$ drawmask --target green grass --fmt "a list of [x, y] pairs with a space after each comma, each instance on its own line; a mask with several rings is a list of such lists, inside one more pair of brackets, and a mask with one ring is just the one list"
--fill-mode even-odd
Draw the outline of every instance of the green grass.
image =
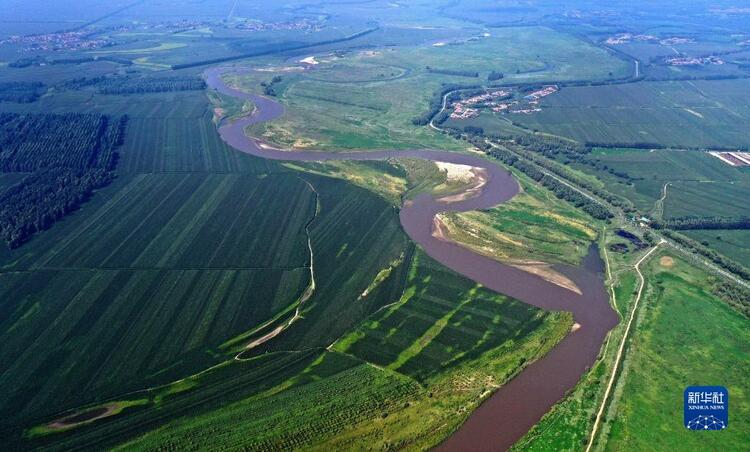
[[677, 147], [748, 146], [750, 142], [745, 131], [750, 115], [748, 90], [744, 79], [735, 80], [672, 82], [643, 82], [631, 84], [587, 87], [568, 87], [542, 101], [542, 111], [531, 115], [514, 115], [511, 119], [526, 127], [582, 141], [613, 143], [625, 143], [648, 142]]
[[[611, 428], [605, 448], [609, 450], [656, 448], [665, 450], [686, 449], [743, 450], [742, 445], [750, 441], [750, 428], [743, 421], [750, 413], [750, 405], [746, 396], [749, 390], [747, 376], [750, 371], [750, 361], [748, 357], [750, 338], [750, 322], [711, 294], [706, 274], [682, 260], [675, 258], [675, 265], [670, 268], [661, 265], [657, 256], [648, 263], [648, 282], [643, 315], [631, 342], [616, 413], [607, 415]], [[686, 430], [683, 424], [682, 401], [684, 389], [690, 385], [706, 385], [710, 384], [723, 385], [729, 389], [731, 399], [729, 429], [717, 435], [696, 434]]]

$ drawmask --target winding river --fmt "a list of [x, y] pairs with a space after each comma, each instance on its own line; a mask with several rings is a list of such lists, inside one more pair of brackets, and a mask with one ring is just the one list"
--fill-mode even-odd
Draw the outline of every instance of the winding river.
[[607, 333], [618, 323], [619, 317], [611, 307], [601, 277], [602, 263], [594, 246], [581, 267], [559, 265], [554, 268], [568, 277], [581, 289], [582, 295], [554, 284], [540, 277], [476, 253], [455, 243], [432, 236], [435, 214], [447, 211], [467, 211], [493, 207], [510, 199], [519, 192], [519, 185], [510, 174], [499, 166], [480, 156], [452, 152], [414, 149], [353, 152], [287, 151], [274, 148], [244, 134], [248, 125], [276, 119], [284, 113], [284, 107], [271, 99], [241, 91], [225, 84], [221, 76], [227, 72], [239, 73], [242, 69], [225, 67], [208, 69], [204, 74], [208, 86], [223, 94], [250, 101], [257, 107], [252, 114], [220, 125], [219, 132], [225, 142], [239, 151], [266, 159], [294, 161], [359, 160], [377, 160], [408, 157], [466, 165], [483, 169], [488, 180], [474, 196], [448, 202], [423, 194], [405, 203], [400, 210], [400, 222], [407, 235], [422, 247], [427, 254], [447, 267], [493, 290], [545, 310], [570, 311], [579, 327], [571, 332], [550, 352], [530, 365], [497, 391], [475, 411], [461, 427], [438, 448], [444, 450], [506, 450], [516, 442], [578, 382], [584, 372], [595, 362]]

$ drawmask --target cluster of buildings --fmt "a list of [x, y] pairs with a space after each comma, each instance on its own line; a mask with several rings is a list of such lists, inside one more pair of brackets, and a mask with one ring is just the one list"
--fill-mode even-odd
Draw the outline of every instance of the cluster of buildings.
[[668, 46], [691, 43], [694, 41], [690, 38], [678, 37], [672, 37], [660, 39], [657, 36], [644, 34], [621, 33], [605, 39], [605, 43], [611, 45], [620, 45], [635, 41], [638, 42], [648, 42], [653, 43], [657, 42], [662, 45]]
[[268, 23], [255, 20], [246, 20], [236, 25], [234, 28], [245, 31], [268, 31], [289, 30], [312, 31], [320, 31], [321, 25], [319, 21], [306, 18], [285, 22], [280, 22]]
[[513, 93], [509, 90], [498, 90], [474, 96], [455, 102], [453, 105], [454, 110], [450, 116], [451, 119], [468, 119], [478, 116], [482, 107], [489, 107], [494, 113], [532, 114], [541, 110], [538, 104], [541, 99], [558, 91], [559, 89], [557, 85], [549, 85], [525, 95], [522, 99], [513, 99]]
[[684, 66], [707, 65], [720, 65], [725, 64], [725, 61], [717, 57], [713, 56], [706, 57], [675, 57], [666, 59], [666, 64], [674, 66]]
[[509, 97], [511, 93], [505, 90], [497, 90], [492, 92], [488, 92], [455, 102], [453, 106], [454, 110], [450, 116], [453, 119], [466, 119], [478, 116], [480, 111], [476, 108], [471, 108], [480, 105], [492, 107], [493, 111], [499, 111], [508, 108], [508, 104], [503, 104], [498, 101]]
[[605, 43], [611, 45], [619, 45], [628, 43], [632, 41], [639, 41], [643, 42], [656, 41], [659, 39], [655, 36], [651, 35], [638, 34], [626, 33], [621, 33], [614, 36], [610, 37], [605, 40]]
[[526, 100], [530, 102], [528, 103], [534, 104], [538, 103], [538, 100], [542, 98], [552, 94], [558, 91], [557, 85], [551, 85], [543, 87], [542, 89], [533, 92], [523, 97]]
[[750, 152], [719, 152], [713, 151], [708, 153], [719, 159], [725, 163], [731, 166], [739, 167], [744, 166], [750, 166]]
[[76, 31], [69, 31], [67, 32], [61, 32], [23, 36], [17, 35], [13, 35], [4, 40], [0, 41], [0, 44], [9, 44], [26, 46], [23, 50], [32, 51], [48, 51], [71, 50], [89, 50], [114, 45], [112, 41], [100, 38], [92, 38], [90, 32]]

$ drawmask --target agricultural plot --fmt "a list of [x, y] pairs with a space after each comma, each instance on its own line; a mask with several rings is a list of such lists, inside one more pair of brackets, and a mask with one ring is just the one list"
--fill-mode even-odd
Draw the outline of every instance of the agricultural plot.
[[[313, 446], [336, 450], [354, 447], [366, 440], [378, 446], [408, 444], [421, 448], [435, 445], [454, 429], [474, 407], [522, 366], [542, 354], [570, 329], [570, 319], [563, 315], [539, 312], [535, 309], [477, 287], [433, 262], [419, 251], [410, 266], [409, 287], [399, 302], [376, 313], [359, 328], [336, 343], [331, 351], [325, 351], [303, 369], [269, 390], [202, 413], [190, 413], [125, 444], [126, 448], [140, 449], [166, 443], [178, 448], [220, 444], [230, 447], [249, 444], [255, 448], [288, 448]], [[336, 349], [355, 347], [358, 343], [379, 341], [387, 318], [401, 317], [408, 310], [410, 322], [430, 318], [435, 322], [428, 340], [422, 336], [424, 349], [413, 357], [424, 362], [428, 387], [401, 372], [417, 375], [418, 371], [407, 366], [398, 371], [373, 366]], [[191, 399], [196, 400], [213, 391], [200, 376], [197, 385], [167, 398], [160, 409], [171, 410]], [[392, 357], [406, 357], [416, 350], [408, 345], [414, 331], [405, 323], [399, 331], [390, 330], [390, 343], [403, 342], [403, 353], [393, 352]], [[155, 416], [158, 401], [152, 409], [129, 415], [131, 424]], [[270, 353], [257, 356], [259, 367], [270, 366], [269, 359], [290, 359], [286, 355]], [[127, 415], [117, 421], [122, 429], [128, 420]], [[232, 372], [232, 365], [218, 372]], [[212, 371], [205, 378], [213, 382]], [[91, 437], [96, 426], [86, 433]], [[432, 290], [434, 281], [442, 282]], [[375, 330], [369, 327], [375, 323], [379, 325]], [[533, 331], [526, 329], [538, 323]], [[108, 427], [101, 425], [99, 433]]]
[[[34, 248], [41, 253], [33, 257], [27, 254], [11, 253], [5, 262], [10, 263], [19, 257], [33, 269], [52, 268], [296, 268], [309, 264], [305, 226], [314, 216], [316, 205], [315, 195], [304, 181], [292, 175], [267, 177], [252, 175], [173, 174], [136, 175], [107, 202], [68, 235], [55, 237], [54, 243], [41, 243]], [[40, 235], [40, 243], [47, 238]]]
[[[692, 214], [700, 216], [723, 215], [742, 215], [744, 208], [740, 198], [746, 190], [747, 185], [750, 181], [750, 173], [727, 165], [707, 153], [696, 151], [678, 151], [660, 150], [650, 151], [638, 149], [609, 149], [595, 148], [588, 158], [598, 166], [573, 164], [576, 168], [595, 175], [613, 192], [625, 197], [633, 202], [636, 207], [645, 212], [653, 211], [656, 202], [664, 195], [664, 185], [669, 183], [661, 211], [650, 213], [657, 217], [679, 216]], [[726, 198], [720, 198], [725, 194], [730, 197], [728, 203]]]
[[542, 111], [532, 115], [520, 115], [511, 119], [525, 127], [574, 139], [582, 142], [605, 143], [651, 143], [672, 147], [746, 147], [750, 145], [745, 129], [750, 117], [750, 96], [746, 79], [737, 80], [664, 82], [642, 82], [630, 84], [564, 88], [556, 95], [545, 101]]
[[682, 181], [675, 184], [664, 203], [664, 218], [690, 216], [723, 216], [736, 217], [750, 214], [750, 208], [747, 203], [750, 198], [750, 180], [734, 181], [688, 182]]
[[713, 249], [735, 261], [747, 267], [750, 267], [750, 231], [746, 230], [693, 230], [691, 231], [682, 231], [683, 234]]
[[415, 257], [404, 294], [398, 302], [371, 317], [358, 329], [336, 342], [334, 349], [425, 382], [437, 377], [444, 369], [479, 359], [483, 354], [501, 349], [509, 351], [514, 344], [523, 343], [538, 328], [542, 325], [549, 314], [540, 312], [529, 306], [485, 290], [478, 286], [470, 287], [463, 282], [462, 278], [443, 268], [422, 253], [417, 253]]
[[0, 403], [4, 427], [111, 396], [174, 380], [182, 376], [202, 370], [224, 358], [217, 347], [228, 339], [271, 317], [293, 303], [307, 284], [309, 277], [307, 270], [260, 269], [244, 270], [153, 270], [149, 271], [115, 270], [40, 271], [0, 275], [0, 296], [3, 314], [0, 328], [2, 367], [0, 381], [4, 388]]

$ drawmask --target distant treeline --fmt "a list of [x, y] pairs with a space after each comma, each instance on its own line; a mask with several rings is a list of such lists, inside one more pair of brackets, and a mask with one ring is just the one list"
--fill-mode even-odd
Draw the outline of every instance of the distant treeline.
[[750, 217], [745, 216], [739, 217], [704, 217], [688, 216], [656, 221], [651, 225], [655, 228], [659, 229], [666, 228], [676, 230], [725, 230], [750, 229]]
[[40, 82], [4, 82], [0, 84], [0, 102], [6, 101], [20, 103], [30, 103], [36, 101], [40, 96], [46, 92], [46, 88], [44, 84]]
[[479, 73], [475, 71], [468, 71], [445, 69], [433, 68], [429, 66], [426, 66], [426, 70], [430, 73], [445, 75], [454, 76], [468, 77], [473, 78], [477, 78], [479, 75]]
[[339, 43], [349, 41], [367, 35], [380, 29], [376, 26], [342, 38], [332, 39], [310, 43], [287, 45], [280, 44], [280, 45], [251, 52], [247, 52], [236, 55], [224, 57], [196, 61], [188, 63], [172, 65], [172, 69], [181, 69], [220, 63], [241, 59], [297, 50]]
[[492, 71], [488, 74], [487, 79], [489, 81], [494, 81], [499, 80], [504, 78], [504, 74], [500, 72], [494, 71]]
[[24, 115], [5, 113], [0, 115], [0, 169], [4, 172], [18, 172], [31, 173], [18, 183], [0, 192], [0, 236], [10, 248], [16, 248], [29, 239], [34, 233], [48, 228], [67, 213], [75, 209], [88, 198], [93, 190], [107, 184], [112, 180], [117, 160], [116, 148], [122, 144], [127, 116], [114, 120], [106, 115], [88, 114], [28, 114]]
[[127, 94], [150, 93], [177, 91], [202, 90], [206, 87], [205, 81], [197, 77], [146, 77], [142, 78], [107, 78], [99, 83], [99, 92], [103, 94]]
[[33, 57], [20, 58], [8, 64], [9, 67], [14, 68], [23, 68], [35, 65], [48, 64], [48, 65], [69, 64], [79, 64], [97, 61], [107, 61], [129, 66], [134, 63], [130, 60], [125, 58], [112, 56], [82, 57], [71, 58], [49, 59], [39, 56]]
[[538, 169], [534, 165], [519, 158], [511, 152], [506, 150], [495, 148], [490, 148], [486, 151], [489, 155], [500, 160], [507, 165], [512, 166], [516, 168], [551, 191], [559, 198], [569, 202], [588, 213], [593, 217], [599, 219], [605, 219], [612, 218], [613, 214], [603, 205], [590, 199], [579, 192], [542, 172]]

